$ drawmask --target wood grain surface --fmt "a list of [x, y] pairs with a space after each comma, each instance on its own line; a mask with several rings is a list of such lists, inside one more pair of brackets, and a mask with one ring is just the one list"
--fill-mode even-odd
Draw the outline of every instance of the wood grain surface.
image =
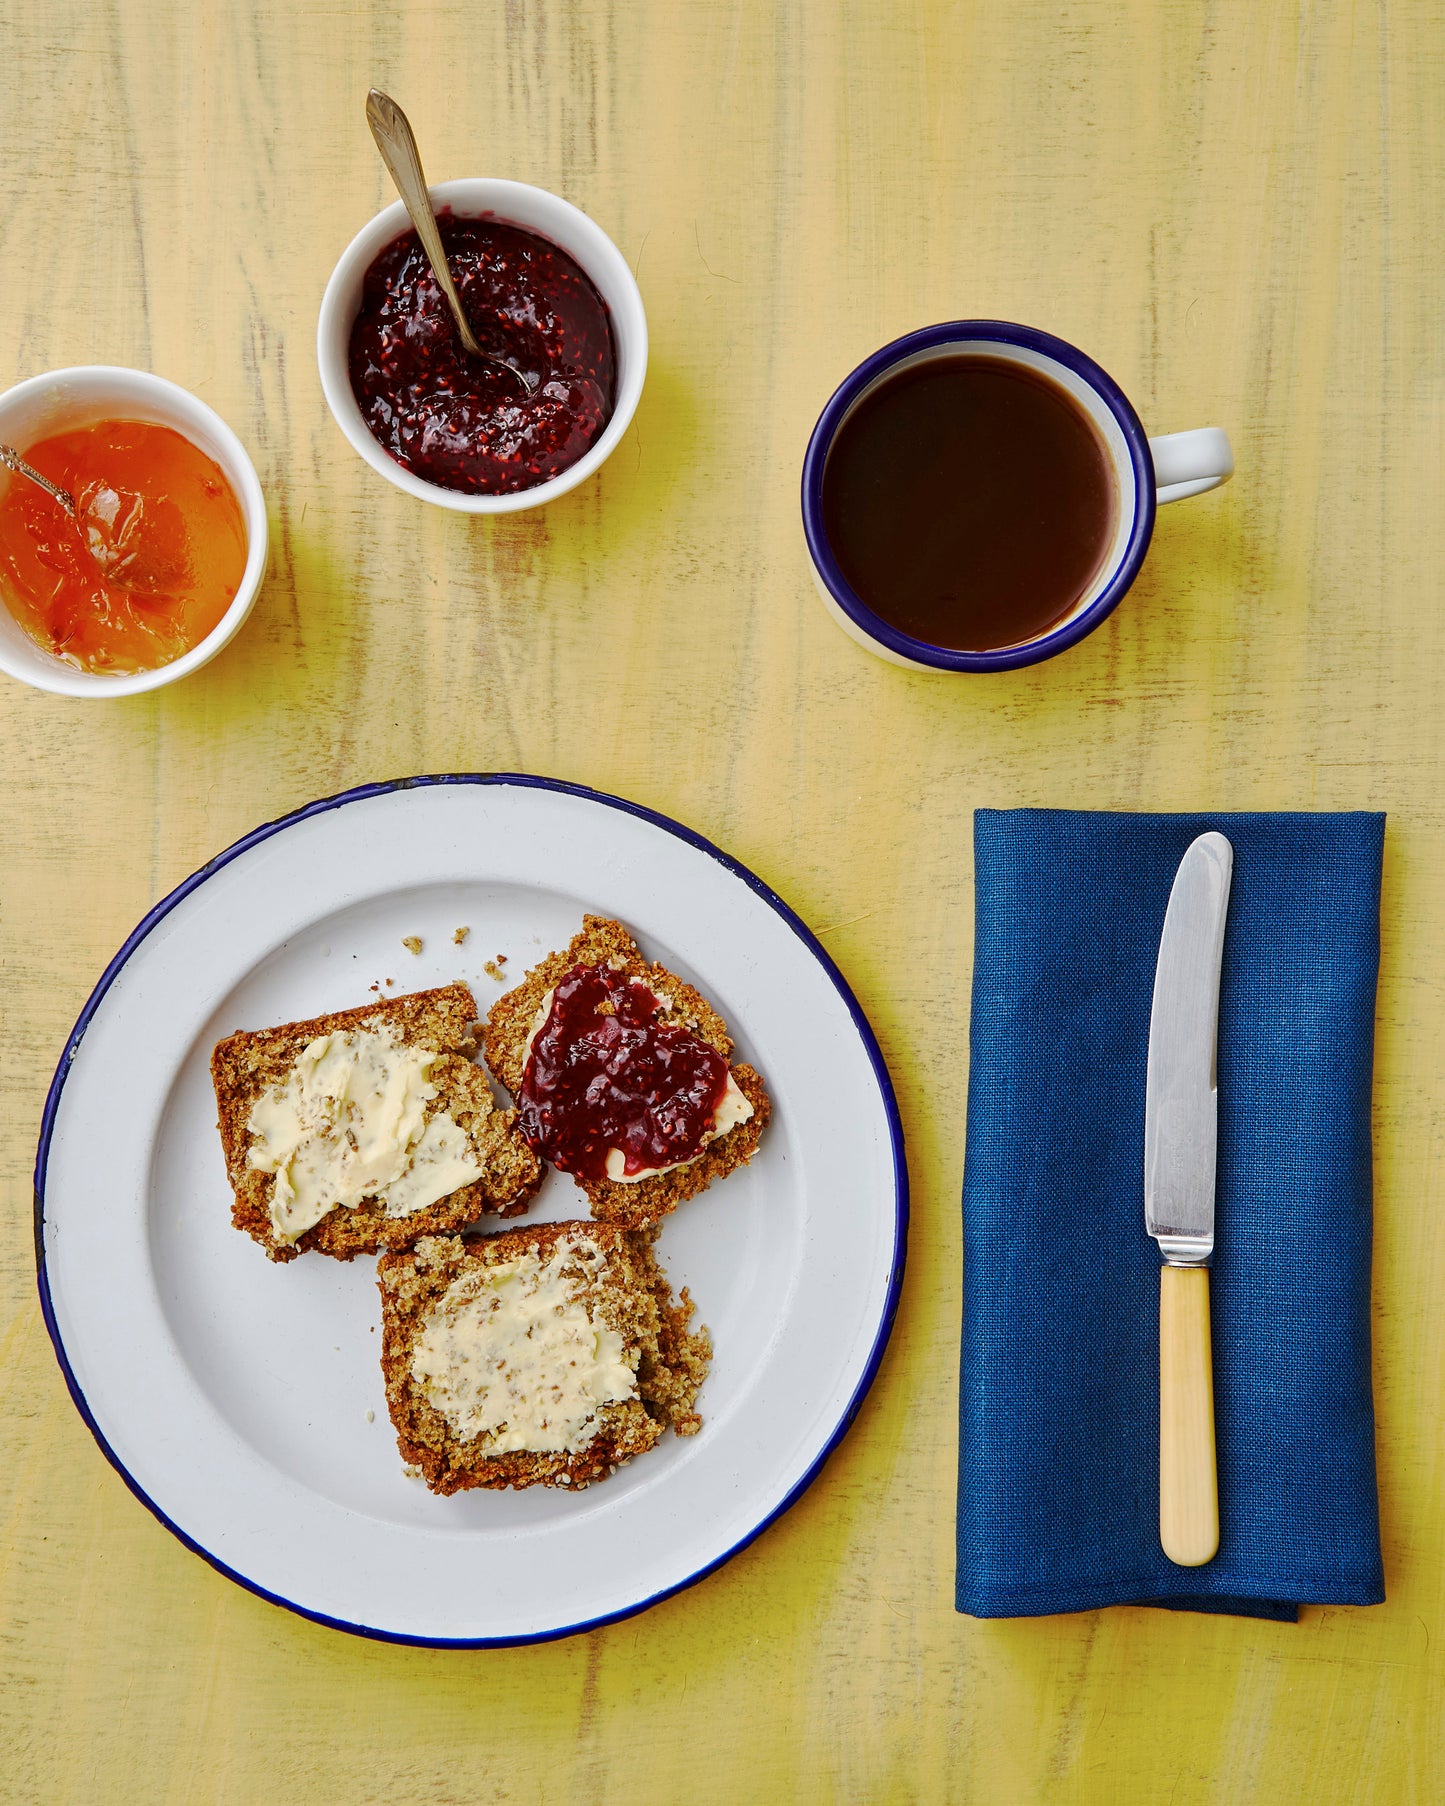
[[[0, 162], [0, 380], [93, 360], [154, 368], [209, 400], [252, 449], [272, 513], [272, 567], [249, 627], [209, 669], [152, 698], [80, 704], [0, 683], [0, 1136], [0, 1798], [44, 1802], [1174, 1802], [1432, 1802], [1445, 1796], [1445, 490], [1445, 334], [1441, 320], [1445, 27], [1437, 1], [1069, 0], [907, 5], [898, 0], [495, 0], [494, 4], [0, 0], [5, 157]], [[355, 782], [423, 771], [495, 767], [581, 780], [679, 816], [753, 866], [821, 932], [875, 1023], [901, 1094], [916, 1196], [911, 1259], [895, 1341], [855, 1429], [797, 1508], [716, 1576], [632, 1621], [546, 1647], [472, 1654], [376, 1646], [302, 1622], [221, 1579], [155, 1522], [107, 1465], [69, 1402], [36, 1306], [28, 1186], [41, 1100], [65, 1035], [106, 961], [149, 904], [253, 824]], [[974, 1623], [951, 1610], [962, 1155], [971, 946], [971, 810], [1016, 805], [1389, 810], [1377, 1087], [1376, 1388], [1389, 1603], [1370, 1610], [1310, 1609], [1296, 1627], [1130, 1609], [1037, 1621]], [[1239, 475], [1224, 491], [1164, 512], [1143, 577], [1107, 626], [1065, 657], [1023, 673], [966, 681], [897, 671], [833, 628], [810, 592], [797, 514], [798, 466], [819, 407], [855, 361], [902, 330], [965, 314], [1026, 320], [1075, 340], [1120, 379], [1152, 432], [1218, 422], [1232, 434]], [[544, 512], [476, 522], [418, 505], [367, 470], [328, 417], [313, 356], [317, 302], [336, 255], [389, 195], [361, 113], [374, 81], [410, 110], [431, 176], [505, 174], [561, 191], [605, 226], [638, 272], [654, 340], [636, 424], [601, 476]]]

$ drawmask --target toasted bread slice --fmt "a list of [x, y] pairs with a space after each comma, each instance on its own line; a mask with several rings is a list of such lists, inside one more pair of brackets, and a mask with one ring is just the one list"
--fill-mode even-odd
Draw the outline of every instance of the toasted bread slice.
[[[263, 1031], [235, 1033], [215, 1046], [211, 1066], [227, 1172], [234, 1194], [232, 1217], [236, 1227], [251, 1235], [274, 1261], [287, 1261], [310, 1249], [342, 1259], [412, 1244], [419, 1236], [461, 1228], [485, 1213], [508, 1217], [523, 1211], [540, 1184], [545, 1169], [516, 1130], [514, 1110], [497, 1108], [485, 1075], [467, 1056], [474, 1046], [475, 1000], [467, 985], [458, 983]], [[364, 1198], [358, 1205], [335, 1208], [291, 1243], [276, 1234], [270, 1208], [275, 1176], [249, 1164], [253, 1137], [247, 1126], [253, 1107], [271, 1088], [284, 1085], [299, 1055], [317, 1037], [350, 1030], [389, 1034], [405, 1047], [437, 1053], [428, 1078], [438, 1094], [427, 1108], [428, 1117], [445, 1112], [464, 1133], [483, 1175], [443, 1198], [405, 1216], [389, 1215], [380, 1198]]]
[[[730, 1061], [733, 1045], [723, 1021], [703, 996], [661, 965], [645, 961], [627, 929], [615, 920], [587, 915], [582, 928], [565, 949], [547, 956], [517, 987], [494, 1002], [485, 1027], [485, 1054], [491, 1070], [516, 1098], [522, 1086], [531, 1031], [545, 998], [574, 967], [610, 963], [650, 987], [665, 1002], [660, 1020], [686, 1028]], [[772, 1111], [761, 1076], [748, 1064], [729, 1065], [732, 1079], [752, 1107], [752, 1114], [706, 1144], [699, 1156], [685, 1164], [629, 1181], [574, 1177], [587, 1196], [594, 1218], [633, 1227], [658, 1222], [678, 1205], [751, 1159]]]
[[377, 1267], [383, 1314], [382, 1364], [389, 1410], [403, 1460], [438, 1494], [473, 1488], [582, 1487], [608, 1476], [618, 1465], [655, 1446], [668, 1426], [687, 1436], [701, 1427], [694, 1405], [712, 1354], [707, 1332], [686, 1328], [694, 1307], [685, 1289], [677, 1300], [652, 1252], [653, 1231], [630, 1231], [586, 1221], [530, 1225], [477, 1238], [427, 1237], [406, 1252], [387, 1253]]

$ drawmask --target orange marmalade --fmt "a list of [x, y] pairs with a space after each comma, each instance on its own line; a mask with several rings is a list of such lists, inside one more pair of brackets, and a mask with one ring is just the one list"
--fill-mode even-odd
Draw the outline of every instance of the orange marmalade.
[[0, 499], [0, 593], [22, 627], [44, 649], [86, 672], [120, 674], [154, 669], [182, 656], [216, 627], [240, 588], [249, 551], [240, 504], [219, 466], [176, 430], [140, 421], [116, 420], [54, 435], [21, 450], [26, 461], [76, 498], [77, 520], [36, 485], [14, 473]]

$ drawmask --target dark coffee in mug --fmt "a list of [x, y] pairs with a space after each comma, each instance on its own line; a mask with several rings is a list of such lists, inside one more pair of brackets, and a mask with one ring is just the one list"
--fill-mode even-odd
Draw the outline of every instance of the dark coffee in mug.
[[937, 647], [982, 652], [1021, 644], [1044, 634], [1070, 614], [1098, 577], [1115, 537], [1118, 504], [1113, 464], [1097, 426], [1074, 398], [1050, 378], [1013, 360], [962, 353], [934, 356], [891, 373], [865, 393], [841, 424], [828, 449], [822, 477], [822, 514], [826, 538], [845, 580], [867, 607], [898, 630]]

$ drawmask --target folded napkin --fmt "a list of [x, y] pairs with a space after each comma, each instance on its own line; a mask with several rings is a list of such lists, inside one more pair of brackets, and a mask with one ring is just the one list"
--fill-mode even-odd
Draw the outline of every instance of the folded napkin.
[[[1375, 1475], [1369, 1313], [1372, 1194], [1371, 1089], [1383, 819], [1377, 814], [1140, 815], [1022, 809], [975, 816], [977, 921], [963, 1211], [965, 1235], [956, 1601], [959, 1611], [989, 1617], [1061, 1612], [1128, 1602], [1293, 1620], [1299, 1602], [1370, 1604], [1384, 1599]], [[1224, 832], [1236, 851], [1219, 1010], [1216, 1253], [1210, 1278], [1221, 1535], [1217, 1558], [1200, 1569], [1174, 1567], [1158, 1545], [1158, 1249], [1144, 1232], [1142, 1175], [1147, 1041], [1155, 964], [1171, 883], [1188, 843], [1210, 828]]]

